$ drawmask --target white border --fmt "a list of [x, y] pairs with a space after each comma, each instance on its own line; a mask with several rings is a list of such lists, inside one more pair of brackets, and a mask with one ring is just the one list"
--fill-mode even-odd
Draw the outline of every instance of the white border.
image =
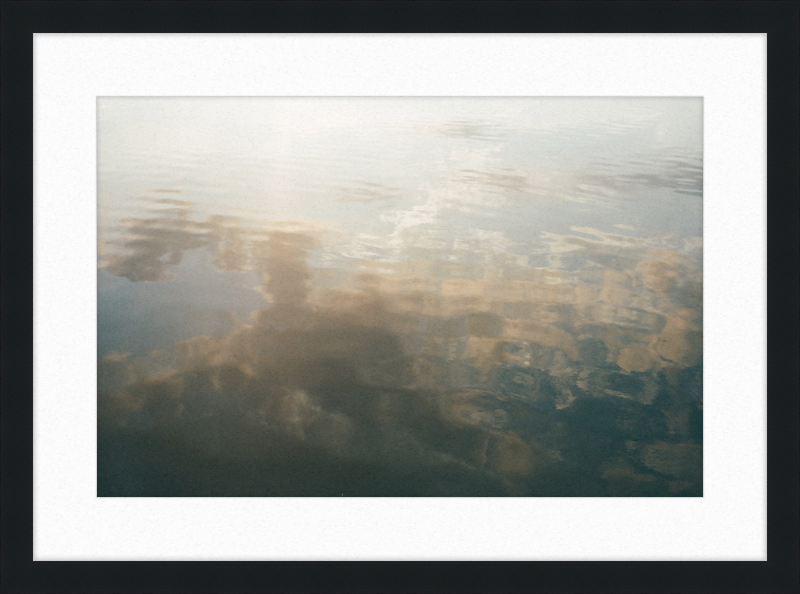
[[[149, 35], [35, 34], [34, 41], [35, 240], [34, 560], [310, 559], [766, 560], [766, 35]], [[702, 96], [705, 100], [704, 256], [705, 266], [705, 489], [703, 499], [204, 499], [96, 498], [96, 376], [95, 97], [120, 95], [535, 96]]]

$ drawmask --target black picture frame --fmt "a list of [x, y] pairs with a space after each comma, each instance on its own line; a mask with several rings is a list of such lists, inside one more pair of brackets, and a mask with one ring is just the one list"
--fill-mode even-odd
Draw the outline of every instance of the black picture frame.
[[[798, 296], [799, 146], [800, 2], [609, 1], [583, 2], [472, 1], [406, 2], [392, 1], [280, 1], [276, 2], [216, 1], [111, 1], [7, 1], [2, 3], [2, 128], [2, 164], [0, 183], [2, 198], [2, 412], [0, 416], [2, 444], [1, 590], [9, 592], [795, 592], [800, 589], [798, 434]], [[252, 32], [389, 32], [704, 33], [767, 32], [768, 60], [768, 560], [763, 562], [96, 562], [33, 562], [33, 547], [33, 133], [33, 32], [195, 33]]]

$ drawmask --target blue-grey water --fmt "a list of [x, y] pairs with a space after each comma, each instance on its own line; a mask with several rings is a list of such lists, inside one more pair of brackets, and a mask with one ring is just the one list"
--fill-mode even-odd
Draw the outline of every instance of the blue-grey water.
[[692, 98], [99, 98], [98, 103], [98, 494], [104, 496], [702, 496], [702, 99]]

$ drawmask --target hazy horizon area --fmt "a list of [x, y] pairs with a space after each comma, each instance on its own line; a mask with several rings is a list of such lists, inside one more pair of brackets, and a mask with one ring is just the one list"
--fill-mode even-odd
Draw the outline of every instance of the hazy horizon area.
[[98, 98], [98, 496], [702, 496], [703, 279], [702, 270], [703, 110], [702, 98]]

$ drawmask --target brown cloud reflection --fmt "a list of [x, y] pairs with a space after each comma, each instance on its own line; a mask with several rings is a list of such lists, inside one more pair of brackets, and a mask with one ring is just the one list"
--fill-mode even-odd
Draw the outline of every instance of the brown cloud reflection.
[[312, 256], [327, 249], [324, 236], [296, 225], [259, 231], [245, 228], [236, 218], [214, 217], [198, 223], [188, 203], [171, 201], [153, 217], [127, 220], [124, 244], [110, 247], [105, 270], [133, 281], [163, 280], [189, 249], [208, 248], [220, 270], [257, 273], [266, 304], [247, 322], [224, 334], [199, 336], [176, 343], [173, 359], [112, 354], [99, 360], [99, 495], [349, 495], [418, 496], [533, 495], [567, 496], [626, 495], [701, 495], [702, 363], [701, 269], [698, 262], [678, 252], [650, 247], [647, 243], [612, 244], [617, 261], [601, 266], [610, 238], [561, 238], [553, 243], [553, 254], [581, 254], [590, 265], [562, 269], [507, 266], [444, 267], [433, 261], [382, 262], [361, 260], [353, 274], [311, 266]]
[[120, 221], [124, 231], [123, 253], [109, 254], [107, 260], [108, 273], [125, 277], [132, 281], [152, 281], [164, 279], [168, 269], [180, 263], [183, 253], [187, 250], [202, 247], [208, 242], [205, 236], [206, 229], [189, 218], [192, 208], [191, 203], [179, 200], [163, 199], [158, 202], [167, 208], [160, 209], [155, 216], [144, 218], [130, 218]]

